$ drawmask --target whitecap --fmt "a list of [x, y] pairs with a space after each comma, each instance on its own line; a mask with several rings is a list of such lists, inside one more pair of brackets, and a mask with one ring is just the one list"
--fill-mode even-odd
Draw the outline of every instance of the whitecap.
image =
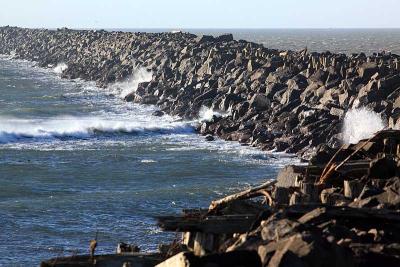
[[192, 126], [186, 122], [174, 121], [136, 121], [129, 118], [124, 119], [120, 117], [114, 118], [108, 118], [92, 116], [86, 117], [60, 116], [59, 117], [40, 119], [23, 119], [8, 117], [0, 117], [0, 142], [3, 143], [13, 142], [23, 138], [58, 138], [65, 137], [86, 138], [97, 134], [108, 133], [142, 133], [147, 132], [172, 133], [193, 132]]
[[156, 163], [157, 161], [150, 159], [144, 159], [139, 162], [143, 163]]
[[375, 113], [375, 112], [364, 107], [360, 107], [362, 108], [352, 109], [347, 112], [344, 119], [342, 134], [343, 142], [346, 144], [356, 144], [361, 140], [369, 138], [373, 136], [377, 132], [384, 129], [386, 126], [386, 124], [379, 114]]
[[68, 65], [64, 63], [60, 63], [58, 64], [57, 65], [57, 66], [53, 68], [53, 72], [57, 74], [62, 74], [67, 68], [68, 70]]
[[130, 94], [131, 93], [136, 92], [137, 89], [140, 83], [147, 82], [151, 81], [153, 73], [149, 71], [142, 67], [133, 70], [133, 74], [128, 78], [123, 81], [114, 83], [109, 86], [108, 87], [108, 88], [110, 92], [123, 98]]

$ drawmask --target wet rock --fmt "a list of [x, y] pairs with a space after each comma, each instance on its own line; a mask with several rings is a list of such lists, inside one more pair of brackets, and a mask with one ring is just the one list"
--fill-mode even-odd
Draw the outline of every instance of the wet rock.
[[157, 117], [161, 117], [165, 115], [163, 111], [157, 110], [158, 111], [154, 111], [152, 114], [152, 115]]
[[135, 98], [135, 93], [133, 92], [131, 93], [130, 93], [124, 97], [124, 100], [128, 102], [133, 102]]
[[208, 136], [207, 134], [205, 138], [206, 140], [207, 141], [214, 141], [215, 139], [212, 135], [208, 134]]

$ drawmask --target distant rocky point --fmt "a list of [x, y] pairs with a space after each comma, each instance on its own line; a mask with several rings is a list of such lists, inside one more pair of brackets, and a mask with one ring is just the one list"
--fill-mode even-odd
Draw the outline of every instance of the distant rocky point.
[[135, 92], [127, 96], [126, 100], [146, 104], [157, 104], [163, 112], [187, 118], [198, 117], [199, 111], [204, 106], [228, 115], [203, 122], [198, 129], [204, 135], [211, 134], [264, 149], [290, 152], [305, 156], [314, 148], [325, 143], [334, 147], [341, 143], [341, 122], [347, 110], [362, 106], [367, 107], [387, 119], [391, 127], [400, 126], [400, 56], [388, 53], [379, 53], [368, 56], [362, 53], [351, 55], [302, 51], [280, 51], [266, 48], [258, 44], [241, 40], [234, 40], [231, 34], [219, 36], [198, 36], [185, 32], [163, 33], [141, 33], [75, 30], [63, 29], [54, 30], [1, 27], [0, 32], [0, 54], [13, 55], [17, 58], [35, 61], [42, 67], [64, 63], [69, 67], [62, 70], [62, 77], [72, 79], [78, 78], [96, 82], [101, 87], [127, 79], [140, 66], [152, 72], [152, 81], [140, 83]]

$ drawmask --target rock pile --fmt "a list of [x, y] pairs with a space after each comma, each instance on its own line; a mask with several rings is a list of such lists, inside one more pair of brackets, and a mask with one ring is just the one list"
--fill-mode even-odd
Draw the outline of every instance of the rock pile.
[[400, 266], [400, 131], [386, 131], [379, 133], [368, 140], [364, 140], [355, 145], [342, 146], [338, 151], [326, 149], [319, 152], [310, 162], [308, 166], [289, 166], [282, 170], [276, 180], [270, 181], [262, 185], [213, 202], [208, 210], [188, 211], [182, 216], [159, 217], [159, 224], [164, 230], [185, 232], [182, 243], [186, 246], [171, 254], [177, 254], [158, 266], [278, 266], [283, 267], [304, 266]]
[[237, 41], [229, 34], [217, 37], [209, 36], [197, 36], [187, 33], [135, 33], [96, 31], [23, 29], [3, 26], [0, 30], [0, 54], [10, 54], [18, 58], [36, 61], [42, 66], [47, 67], [62, 62], [68, 65], [61, 75], [65, 78], [78, 78], [95, 81], [102, 87], [129, 77], [138, 65], [153, 72], [152, 81], [139, 84], [137, 91], [126, 97], [127, 101], [158, 105], [162, 111], [185, 118], [195, 118], [203, 105], [226, 115], [217, 117], [200, 125], [198, 129], [204, 135], [210, 134], [268, 150], [272, 149], [302, 154], [323, 143], [336, 147], [339, 143], [340, 122], [347, 110], [359, 106], [366, 106], [388, 119], [390, 126], [398, 126], [400, 110], [400, 56], [383, 52], [368, 56], [362, 53], [350, 55], [326, 53], [311, 53], [306, 50], [296, 52], [267, 49], [261, 45], [241, 40]]

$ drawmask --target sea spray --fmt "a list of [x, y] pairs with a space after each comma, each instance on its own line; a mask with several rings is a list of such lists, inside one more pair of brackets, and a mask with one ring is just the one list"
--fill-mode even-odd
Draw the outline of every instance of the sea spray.
[[61, 74], [67, 69], [68, 69], [68, 65], [64, 63], [60, 63], [58, 64], [57, 65], [57, 66], [53, 68], [53, 72], [60, 75]]
[[360, 141], [360, 140], [369, 138], [379, 131], [385, 128], [385, 123], [379, 114], [364, 107], [356, 109], [352, 109], [347, 112], [344, 119], [343, 128], [343, 142], [346, 144], [354, 144]]
[[213, 110], [214, 109], [204, 106], [202, 106], [199, 111], [199, 121], [201, 122], [210, 121], [212, 120], [214, 116], [219, 117], [224, 117], [230, 114], [219, 111]]
[[137, 89], [139, 84], [143, 82], [147, 82], [151, 81], [153, 73], [151, 72], [146, 69], [142, 67], [140, 67], [135, 69], [134, 68], [132, 76], [121, 82], [117, 82], [109, 86], [109, 89], [122, 98], [126, 96], [131, 93], [136, 92]]

